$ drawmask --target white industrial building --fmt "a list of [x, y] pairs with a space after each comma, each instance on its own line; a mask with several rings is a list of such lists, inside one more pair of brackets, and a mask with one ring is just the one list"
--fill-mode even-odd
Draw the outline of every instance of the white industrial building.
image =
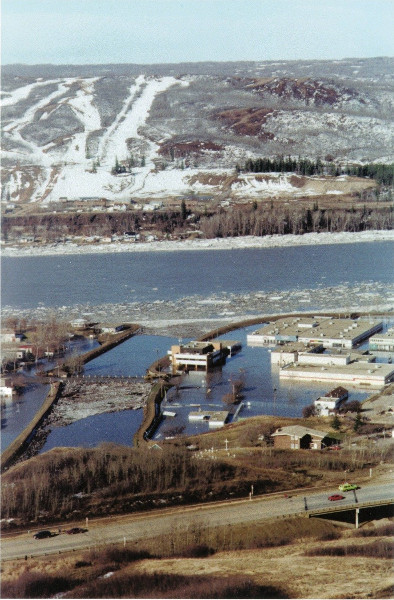
[[372, 355], [354, 352], [338, 353], [322, 353], [300, 352], [298, 355], [298, 364], [306, 364], [318, 366], [322, 366], [347, 365], [356, 361], [359, 362], [359, 361], [369, 363], [376, 361], [376, 357]]
[[394, 366], [390, 364], [358, 362], [355, 362], [344, 365], [330, 365], [319, 367], [308, 365], [292, 364], [281, 368], [279, 373], [281, 378], [299, 381], [313, 380], [316, 381], [333, 381], [344, 382], [354, 385], [362, 385], [380, 388], [394, 379]]
[[385, 334], [375, 335], [370, 338], [369, 343], [369, 350], [394, 352], [394, 328], [390, 328]]
[[229, 352], [222, 344], [221, 342], [206, 342], [192, 341], [183, 345], [173, 345], [168, 353], [171, 357], [172, 365], [174, 369], [178, 369], [182, 367], [198, 369], [198, 368], [202, 368], [206, 370], [220, 363], [225, 359]]
[[309, 354], [320, 353], [324, 351], [323, 345], [318, 345], [311, 347], [307, 347], [304, 343], [298, 342], [293, 342], [279, 345], [270, 353], [271, 359], [271, 363], [272, 365], [276, 364], [280, 366], [283, 366], [290, 363], [297, 362], [301, 353]]
[[240, 342], [231, 340], [229, 341], [222, 340], [218, 341], [191, 341], [185, 344], [173, 345], [168, 352], [171, 360], [173, 371], [183, 367], [197, 369], [201, 368], [206, 370], [224, 362], [227, 356], [235, 353], [240, 350], [242, 346]]
[[276, 344], [291, 342], [301, 342], [308, 345], [316, 345], [321, 344], [326, 348], [352, 348], [375, 333], [381, 331], [384, 323], [366, 319], [344, 319], [324, 317], [285, 317], [272, 322], [257, 330], [247, 336], [247, 341], [249, 345]]

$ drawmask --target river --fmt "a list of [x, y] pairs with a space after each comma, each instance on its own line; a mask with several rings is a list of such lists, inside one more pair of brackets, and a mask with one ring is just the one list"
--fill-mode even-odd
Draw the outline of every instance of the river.
[[13, 258], [5, 256], [2, 260], [2, 279], [8, 284], [1, 287], [3, 316], [17, 312], [36, 317], [44, 315], [51, 309], [61, 318], [73, 318], [84, 314], [96, 319], [126, 320], [148, 324], [154, 320], [235, 319], [243, 316], [292, 310], [313, 310], [354, 306], [367, 307], [394, 302], [393, 275], [394, 245], [390, 242], [364, 243], [227, 250], [106, 254], [96, 254]]

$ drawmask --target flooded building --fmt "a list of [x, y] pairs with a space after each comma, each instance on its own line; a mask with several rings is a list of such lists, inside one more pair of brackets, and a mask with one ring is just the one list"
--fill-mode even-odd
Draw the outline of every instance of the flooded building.
[[300, 342], [294, 342], [292, 343], [286, 343], [278, 345], [271, 353], [271, 363], [272, 365], [276, 364], [280, 366], [299, 361], [299, 356], [303, 353], [307, 355], [324, 352], [324, 346], [320, 345], [309, 347]]
[[11, 378], [2, 378], [4, 377], [0, 378], [0, 397], [2, 405], [11, 402], [14, 394], [14, 389]]
[[234, 353], [240, 349], [242, 345], [238, 342], [232, 341], [227, 341], [191, 341], [185, 344], [173, 345], [168, 353], [171, 358], [171, 362], [173, 370], [183, 369], [202, 369], [207, 370], [215, 366], [223, 363], [228, 355]]
[[319, 416], [328, 416], [334, 413], [341, 403], [348, 398], [348, 390], [342, 386], [338, 386], [329, 392], [324, 396], [320, 397], [314, 401], [316, 412]]
[[339, 365], [330, 365], [319, 367], [312, 365], [292, 364], [281, 368], [279, 374], [282, 379], [292, 379], [298, 381], [332, 381], [345, 382], [349, 384], [370, 386], [376, 388], [380, 388], [394, 379], [394, 366], [391, 364], [360, 362], [349, 363], [351, 364]]
[[390, 328], [385, 334], [375, 335], [370, 338], [369, 343], [369, 350], [381, 351], [394, 352], [394, 328]]
[[322, 317], [311, 318], [307, 317], [286, 317], [274, 321], [255, 331], [247, 336], [248, 344], [266, 344], [270, 345], [291, 342], [299, 342], [309, 345], [315, 345], [322, 344], [324, 348], [351, 348], [383, 329], [383, 323], [367, 319], [345, 319]]
[[229, 411], [204, 411], [193, 411], [189, 413], [189, 421], [208, 421], [209, 427], [211, 428], [220, 427], [224, 426], [227, 422], [229, 415]]

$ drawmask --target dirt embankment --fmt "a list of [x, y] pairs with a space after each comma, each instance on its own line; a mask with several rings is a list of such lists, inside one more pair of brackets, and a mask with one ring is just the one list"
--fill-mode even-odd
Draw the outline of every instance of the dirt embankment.
[[370, 421], [374, 423], [381, 424], [385, 426], [394, 426], [394, 383], [392, 383], [373, 395], [363, 402], [363, 410]]

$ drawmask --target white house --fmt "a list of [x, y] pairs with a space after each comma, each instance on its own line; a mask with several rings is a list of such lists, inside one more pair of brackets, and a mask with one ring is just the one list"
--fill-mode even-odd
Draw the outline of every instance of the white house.
[[11, 379], [0, 378], [0, 398], [5, 401], [6, 404], [11, 401], [14, 393], [14, 389], [12, 384]]
[[339, 386], [329, 392], [324, 396], [320, 397], [314, 401], [314, 405], [317, 413], [321, 416], [328, 416], [334, 412], [339, 406], [348, 396], [348, 392], [345, 387]]
[[12, 343], [16, 341], [15, 331], [14, 330], [9, 328], [6, 328], [1, 330], [0, 336], [1, 342], [6, 343]]

